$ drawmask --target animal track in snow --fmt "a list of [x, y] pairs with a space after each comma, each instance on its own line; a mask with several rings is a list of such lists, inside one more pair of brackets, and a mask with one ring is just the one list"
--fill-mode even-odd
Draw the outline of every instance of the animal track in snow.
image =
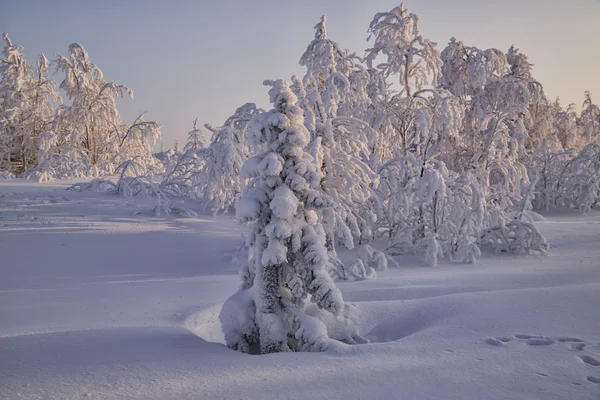
[[580, 343], [584, 341], [578, 338], [570, 337], [559, 337], [556, 339], [560, 342], [571, 342]]
[[542, 346], [551, 345], [555, 343], [555, 341], [551, 339], [543, 338], [534, 338], [526, 341], [526, 344], [533, 346]]
[[[597, 355], [595, 350], [600, 346], [576, 337], [566, 336], [549, 337], [540, 335], [519, 334], [515, 334], [510, 337], [501, 336], [490, 338], [485, 340], [485, 344], [492, 347], [502, 347], [516, 338], [516, 342], [524, 343], [530, 346], [541, 346], [562, 345], [567, 350], [579, 352], [577, 358], [588, 368], [600, 367], [600, 359], [596, 357]], [[579, 382], [571, 382], [573, 385], [580, 386], [587, 383], [600, 384], [600, 376], [583, 375], [582, 378], [583, 383]], [[536, 372], [537, 376], [548, 377], [546, 373]], [[590, 355], [590, 350], [594, 356]]]
[[583, 343], [578, 343], [571, 345], [570, 348], [577, 351], [583, 351], [585, 347], [585, 344]]
[[527, 340], [537, 338], [543, 338], [543, 336], [535, 335], [516, 334], [515, 334], [514, 337], [518, 339]]
[[511, 339], [507, 337], [498, 337], [494, 338], [490, 338], [485, 341], [485, 343], [491, 346], [495, 346], [498, 347], [502, 346], [507, 343], [510, 342]]
[[551, 345], [555, 343], [555, 340], [552, 339], [544, 336], [535, 335], [515, 334], [514, 337], [521, 340], [525, 340], [525, 343], [532, 346], [542, 346]]
[[579, 357], [583, 362], [589, 365], [595, 366], [596, 367], [600, 366], [600, 361], [599, 361], [593, 357], [592, 357], [588, 355], [584, 355]]
[[499, 347], [504, 345], [505, 344], [501, 341], [497, 339], [493, 338], [490, 338], [486, 340], [485, 343], [491, 346], [494, 346]]

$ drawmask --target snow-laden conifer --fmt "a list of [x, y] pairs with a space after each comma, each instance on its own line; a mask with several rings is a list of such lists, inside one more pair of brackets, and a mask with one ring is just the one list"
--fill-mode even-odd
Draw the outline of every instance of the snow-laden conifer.
[[184, 147], [183, 151], [184, 153], [189, 150], [193, 150], [195, 152], [205, 147], [204, 144], [204, 140], [203, 133], [202, 129], [198, 125], [198, 117], [193, 122], [193, 128], [188, 134], [186, 145]]
[[262, 148], [262, 152], [246, 161], [242, 170], [243, 176], [251, 180], [236, 207], [236, 216], [239, 221], [252, 224], [247, 241], [249, 252], [248, 264], [241, 270], [242, 284], [239, 291], [227, 300], [223, 307], [220, 318], [228, 346], [239, 351], [267, 353], [282, 351], [323, 350], [330, 341], [324, 322], [307, 313], [308, 299], [320, 309], [334, 315], [340, 315], [344, 309], [343, 297], [327, 273], [328, 258], [323, 228], [318, 220], [317, 211], [331, 206], [331, 199], [320, 190], [321, 173], [312, 156], [304, 150], [310, 139], [310, 134], [304, 125], [303, 110], [296, 105], [297, 99], [284, 80], [264, 82], [272, 87], [269, 92], [274, 108], [253, 118], [247, 133], [249, 142]]

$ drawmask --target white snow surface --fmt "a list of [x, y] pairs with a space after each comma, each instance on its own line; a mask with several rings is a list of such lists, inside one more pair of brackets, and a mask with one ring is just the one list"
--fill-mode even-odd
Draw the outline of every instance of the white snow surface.
[[[230, 216], [152, 217], [135, 211], [152, 210], [155, 199], [126, 199], [113, 194], [67, 191], [70, 182], [36, 183], [13, 179], [0, 180], [0, 398], [15, 399], [372, 399], [600, 399], [600, 211], [582, 216], [574, 212], [554, 213], [535, 223], [553, 247], [548, 256], [519, 256], [485, 253], [478, 264], [468, 265], [440, 261], [438, 267], [427, 267], [413, 256], [395, 257], [399, 265], [377, 273], [377, 278], [338, 284], [347, 303], [356, 311], [358, 332], [369, 340], [369, 344], [349, 345], [333, 343], [322, 353], [281, 353], [261, 356], [238, 353], [225, 347], [218, 316], [224, 300], [239, 288], [238, 266], [230, 261], [239, 248], [242, 230]], [[182, 205], [200, 213], [200, 206], [191, 201]]]

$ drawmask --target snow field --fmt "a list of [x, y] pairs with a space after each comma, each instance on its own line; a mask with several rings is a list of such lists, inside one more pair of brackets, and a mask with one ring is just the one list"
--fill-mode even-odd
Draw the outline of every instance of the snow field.
[[[17, 180], [0, 182], [0, 246], [2, 279], [0, 283], [0, 399], [28, 398], [253, 399], [276, 398], [387, 399], [392, 398], [597, 399], [600, 392], [600, 324], [596, 307], [600, 302], [600, 212], [582, 216], [573, 213], [553, 214], [537, 224], [552, 246], [549, 256], [485, 255], [478, 265], [441, 263], [437, 268], [426, 267], [414, 257], [395, 257], [400, 265], [378, 273], [378, 278], [338, 284], [347, 303], [355, 310], [356, 328], [371, 343], [359, 345], [331, 344], [324, 353], [283, 353], [264, 356], [243, 355], [225, 348], [217, 317], [222, 303], [239, 285], [238, 266], [230, 262], [238, 248], [240, 229], [229, 217], [163, 218], [132, 215], [154, 206], [151, 200], [122, 198], [114, 195], [67, 191], [68, 184], [38, 184]], [[335, 324], [327, 322], [328, 333], [335, 337]]]

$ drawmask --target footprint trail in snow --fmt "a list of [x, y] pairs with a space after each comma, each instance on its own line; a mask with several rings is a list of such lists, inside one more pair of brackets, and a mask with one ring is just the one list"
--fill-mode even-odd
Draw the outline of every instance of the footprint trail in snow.
[[[515, 334], [510, 337], [500, 336], [486, 339], [483, 343], [493, 347], [503, 347], [513, 341], [517, 343], [523, 343], [530, 346], [543, 346], [562, 345], [566, 351], [571, 352], [574, 357], [578, 358], [585, 369], [584, 378], [588, 383], [596, 384], [600, 385], [600, 344], [594, 344], [579, 338], [567, 336], [553, 337], [555, 338], [539, 335]], [[550, 375], [543, 373], [537, 373], [537, 375], [547, 377]], [[577, 382], [572, 382], [573, 385], [579, 386], [583, 383]], [[594, 373], [594, 375], [587, 375], [590, 373]], [[599, 356], [595, 356], [597, 352]]]

